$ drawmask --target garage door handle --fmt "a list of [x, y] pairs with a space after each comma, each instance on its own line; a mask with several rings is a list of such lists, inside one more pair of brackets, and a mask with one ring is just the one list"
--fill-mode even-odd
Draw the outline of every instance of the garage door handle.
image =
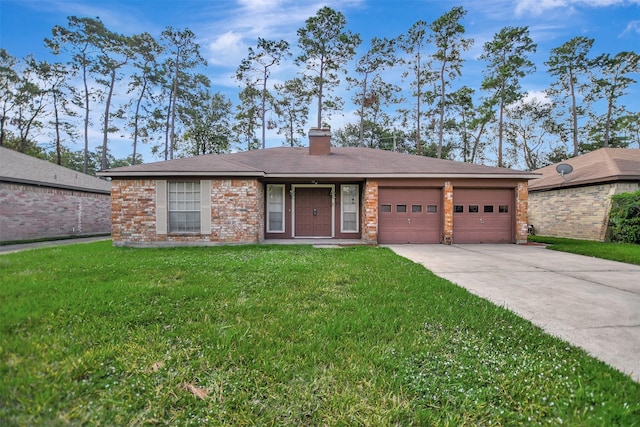
[[317, 210], [315, 207], [313, 210], [313, 216], [317, 216]]
[[410, 218], [407, 219], [409, 226], [411, 223], [411, 222]]

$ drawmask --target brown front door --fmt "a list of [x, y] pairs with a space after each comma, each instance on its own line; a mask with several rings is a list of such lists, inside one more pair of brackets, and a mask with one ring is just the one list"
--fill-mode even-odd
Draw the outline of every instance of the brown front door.
[[332, 217], [331, 213], [332, 199], [330, 188], [323, 187], [321, 188], [297, 188], [295, 192], [295, 237], [332, 237], [331, 231]]
[[453, 222], [454, 236], [453, 243], [512, 243], [514, 239], [514, 190], [510, 189], [454, 189], [454, 217]]

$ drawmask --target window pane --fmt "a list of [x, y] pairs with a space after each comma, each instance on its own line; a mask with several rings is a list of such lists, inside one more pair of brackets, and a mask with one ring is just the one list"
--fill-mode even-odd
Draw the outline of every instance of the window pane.
[[269, 219], [269, 230], [271, 231], [282, 230], [283, 228], [282, 213], [280, 212], [270, 212]]
[[412, 205], [412, 212], [415, 213], [421, 213], [422, 211], [422, 205]]
[[343, 231], [357, 231], [357, 223], [356, 218], [357, 214], [355, 213], [344, 213], [343, 216]]
[[171, 232], [200, 232], [200, 212], [184, 212], [176, 211], [174, 212], [169, 212], [169, 223]]
[[396, 208], [396, 212], [402, 213], [407, 212], [407, 206], [405, 205], [397, 205]]
[[427, 213], [437, 213], [437, 205], [427, 205]]
[[381, 212], [390, 212], [392, 211], [391, 206], [390, 204], [382, 204], [381, 207]]
[[358, 232], [358, 223], [357, 219], [359, 207], [359, 185], [341, 185], [341, 218], [342, 224], [340, 229], [344, 232]]
[[454, 213], [463, 213], [464, 211], [463, 205], [455, 205], [454, 208]]
[[508, 210], [508, 205], [499, 205], [499, 212], [502, 213], [508, 213], [509, 209]]
[[267, 232], [284, 232], [284, 201], [285, 203], [284, 194], [285, 186], [280, 184], [275, 185], [267, 185]]
[[491, 213], [495, 210], [493, 210], [493, 205], [484, 205], [484, 212], [487, 213]]
[[479, 206], [477, 205], [469, 205], [468, 210], [469, 213], [478, 213], [479, 211]]
[[169, 232], [200, 232], [200, 182], [168, 182], [168, 206]]

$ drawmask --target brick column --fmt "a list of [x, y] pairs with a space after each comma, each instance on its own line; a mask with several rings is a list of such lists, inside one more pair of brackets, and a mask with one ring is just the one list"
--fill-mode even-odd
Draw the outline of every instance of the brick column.
[[527, 243], [528, 227], [528, 181], [523, 181], [518, 183], [516, 191], [516, 244], [522, 244]]
[[364, 210], [362, 214], [362, 240], [372, 243], [377, 243], [378, 237], [378, 182], [375, 180], [366, 180], [365, 187], [363, 194], [364, 201], [363, 202]]
[[450, 181], [445, 181], [445, 185], [443, 191], [443, 198], [444, 202], [443, 211], [444, 224], [443, 237], [443, 244], [453, 244], [453, 186]]

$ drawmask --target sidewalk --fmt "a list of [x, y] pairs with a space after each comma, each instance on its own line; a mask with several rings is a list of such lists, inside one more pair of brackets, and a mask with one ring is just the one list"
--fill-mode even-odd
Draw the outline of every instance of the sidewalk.
[[104, 236], [100, 236], [81, 238], [77, 238], [39, 242], [5, 245], [0, 245], [0, 254], [16, 252], [44, 247], [74, 244], [82, 243], [86, 243], [111, 239], [110, 235], [106, 235]]

